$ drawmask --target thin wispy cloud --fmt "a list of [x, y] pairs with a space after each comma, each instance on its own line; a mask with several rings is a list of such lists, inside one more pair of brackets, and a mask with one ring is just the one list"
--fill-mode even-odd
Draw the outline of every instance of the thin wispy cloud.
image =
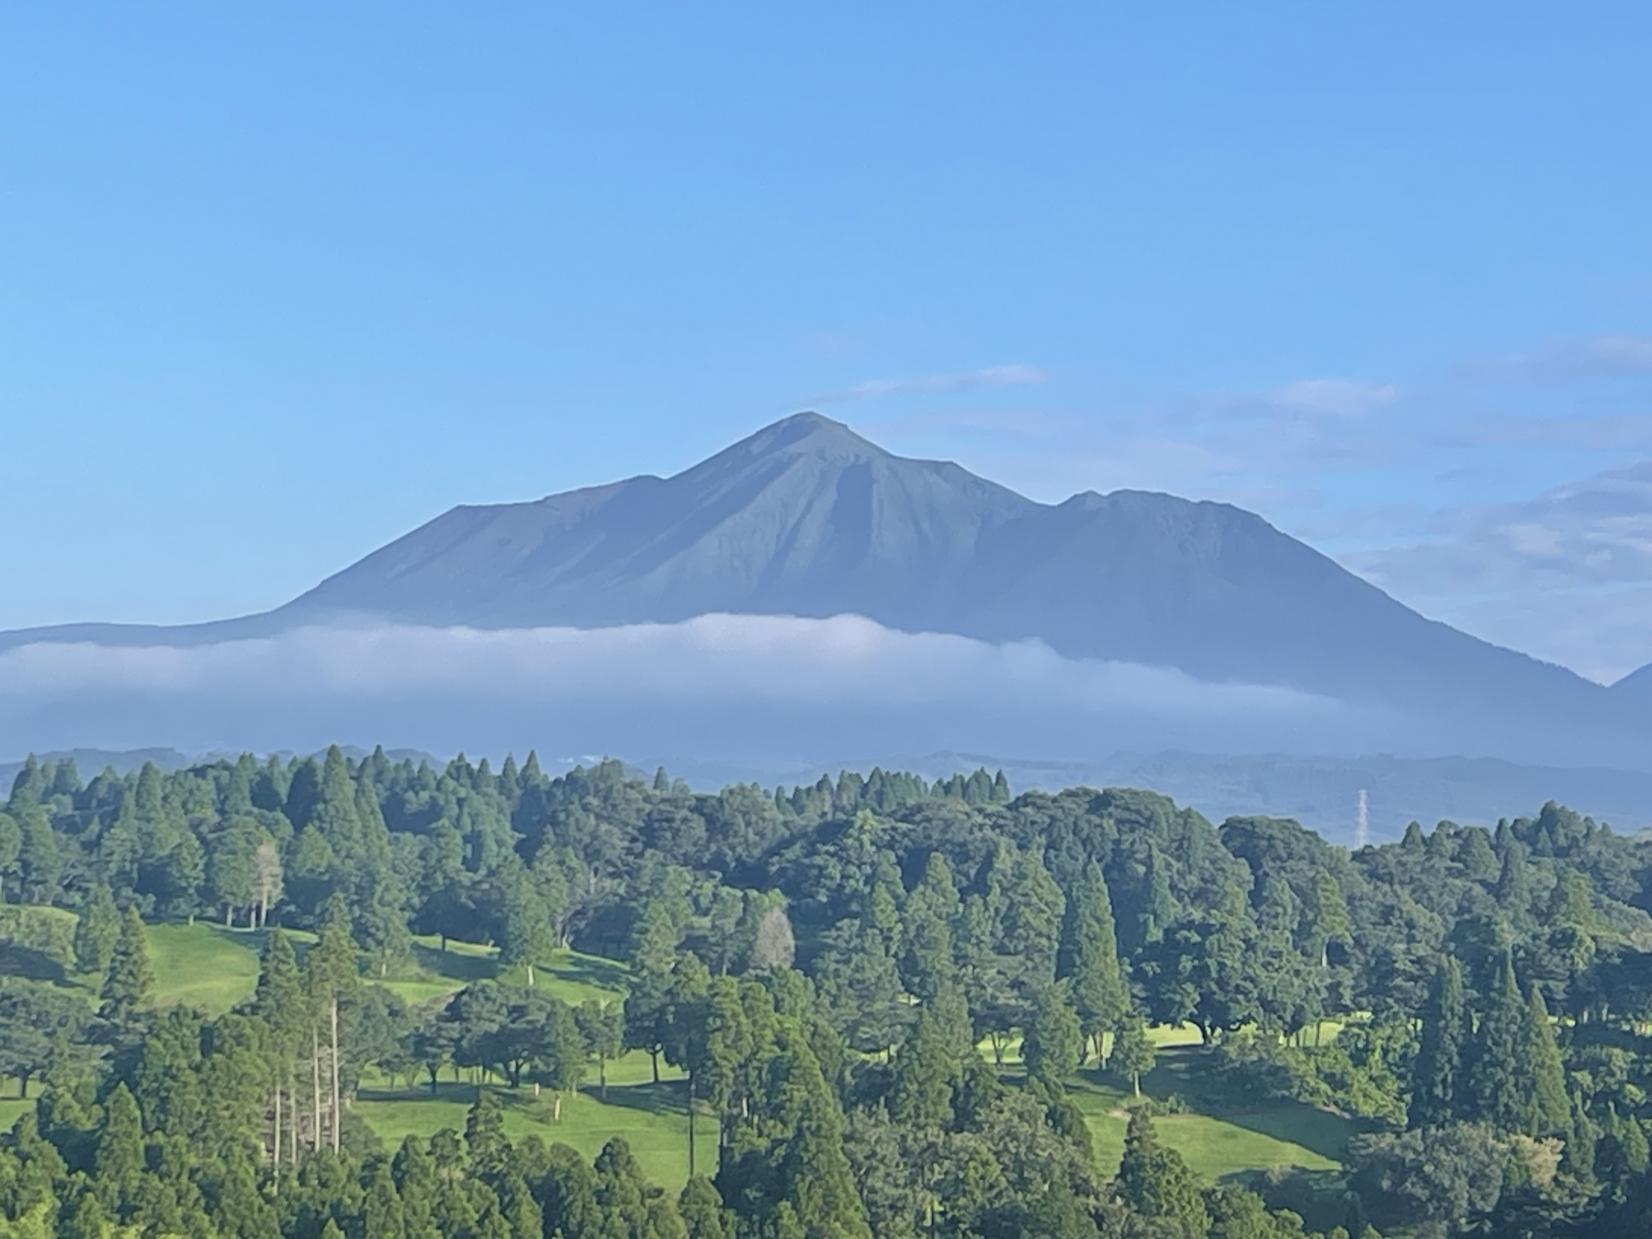
[[1608, 680], [1652, 659], [1652, 627], [1646, 623], [1652, 578], [1652, 460], [1560, 485], [1520, 502], [1457, 506], [1437, 514], [1420, 539], [1349, 556], [1351, 566], [1404, 599], [1470, 630]]
[[1025, 364], [1006, 364], [965, 371], [900, 378], [888, 378], [869, 380], [838, 391], [817, 394], [806, 399], [809, 404], [832, 404], [900, 395], [950, 395], [990, 389], [1037, 385], [1046, 381], [1047, 374], [1038, 367]]
[[1555, 340], [1533, 348], [1503, 355], [1466, 360], [1458, 368], [1458, 376], [1471, 382], [1516, 383], [1530, 382], [1553, 383], [1652, 375], [1652, 335], [1635, 332], [1610, 332]]
[[1345, 418], [1359, 417], [1396, 401], [1400, 394], [1397, 386], [1344, 379], [1300, 379], [1270, 392], [1267, 402], [1283, 410]]

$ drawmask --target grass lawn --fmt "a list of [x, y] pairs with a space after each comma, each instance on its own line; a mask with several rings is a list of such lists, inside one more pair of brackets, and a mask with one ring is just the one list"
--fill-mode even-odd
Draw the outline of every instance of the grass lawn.
[[[679, 1074], [662, 1067], [662, 1083], [652, 1084], [648, 1055], [636, 1051], [610, 1066], [608, 1103], [601, 1102], [594, 1080], [564, 1102], [560, 1123], [554, 1121], [550, 1094], [535, 1099], [530, 1088], [511, 1089], [493, 1084], [484, 1084], [504, 1102], [506, 1130], [513, 1140], [535, 1134], [547, 1143], [566, 1143], [591, 1160], [611, 1136], [624, 1136], [645, 1173], [656, 1182], [674, 1191], [686, 1181], [688, 1173], [685, 1092]], [[467, 1110], [478, 1094], [478, 1085], [442, 1080], [434, 1097], [425, 1085], [414, 1089], [362, 1088], [355, 1109], [390, 1150], [409, 1134], [427, 1136], [444, 1127], [463, 1133]], [[697, 1121], [697, 1150], [701, 1158], [715, 1158], [716, 1121], [702, 1112]], [[715, 1165], [702, 1160], [698, 1168], [711, 1173]]]
[[[1158, 1067], [1143, 1079], [1143, 1092], [1150, 1096], [1182, 1095], [1198, 1112], [1162, 1116], [1153, 1121], [1160, 1140], [1180, 1153], [1196, 1173], [1214, 1181], [1243, 1171], [1288, 1166], [1326, 1170], [1339, 1169], [1339, 1159], [1349, 1137], [1359, 1129], [1351, 1121], [1300, 1103], [1286, 1102], [1234, 1107], [1216, 1102], [1200, 1086], [1204, 1052], [1195, 1045], [1161, 1051]], [[1130, 1094], [1088, 1070], [1070, 1085], [1069, 1096], [1084, 1114], [1092, 1132], [1099, 1168], [1105, 1176], [1114, 1173], [1122, 1153]]]
[[0, 1098], [0, 1131], [9, 1131], [18, 1118], [25, 1113], [33, 1109], [35, 1101], [32, 1095], [28, 1100], [20, 1100], [13, 1096]]

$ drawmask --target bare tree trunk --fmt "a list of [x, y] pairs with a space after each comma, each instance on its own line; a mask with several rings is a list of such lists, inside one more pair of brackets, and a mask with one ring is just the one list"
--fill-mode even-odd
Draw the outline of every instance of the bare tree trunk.
[[688, 1128], [688, 1172], [690, 1179], [694, 1177], [696, 1168], [695, 1145], [695, 1117], [694, 1108], [695, 1090], [694, 1086], [695, 1082], [694, 1074], [691, 1069], [688, 1074], [688, 1099], [687, 1106]]
[[271, 1161], [276, 1173], [276, 1181], [278, 1184], [281, 1159], [282, 1109], [282, 1096], [279, 1084], [274, 1088], [274, 1134], [271, 1149]]
[[332, 1143], [333, 1153], [338, 1154], [340, 1147], [340, 1131], [341, 1121], [338, 1046], [338, 1001], [335, 993], [330, 1004], [331, 1042]]
[[312, 1147], [314, 1151], [319, 1151], [321, 1146], [321, 1098], [319, 1033], [317, 1027], [312, 1024], [312, 1053], [313, 1115]]
[[289, 1162], [296, 1168], [298, 1148], [298, 1130], [297, 1117], [298, 1103], [294, 1086], [292, 1065], [289, 1060], [286, 1073], [289, 1104], [288, 1129], [289, 1153]]

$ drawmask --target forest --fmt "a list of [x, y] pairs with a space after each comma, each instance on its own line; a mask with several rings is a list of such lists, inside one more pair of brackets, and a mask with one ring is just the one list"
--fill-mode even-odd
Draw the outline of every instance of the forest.
[[[712, 794], [611, 761], [552, 775], [537, 760], [415, 762], [333, 749], [312, 757], [254, 757], [83, 778], [72, 762], [28, 761], [0, 810], [0, 1063], [15, 1120], [0, 1141], [0, 1236], [562, 1236], [566, 1239], [972, 1236], [1652, 1235], [1652, 848], [1555, 804], [1486, 826], [1412, 824], [1398, 841], [1349, 852], [1288, 819], [1209, 820], [1150, 791], [1077, 789], [1019, 793], [985, 770], [936, 782], [879, 769], [776, 790], [737, 784]], [[1200, 1165], [1183, 1133], [1211, 1097], [1254, 1128], [1275, 1113], [1337, 1130], [1327, 1157], [1221, 1170]], [[158, 959], [156, 942], [209, 938], [257, 954], [246, 987], [213, 1004], [170, 995], [191, 967]], [[641, 1096], [672, 1098], [664, 1118], [687, 1146], [676, 1181], [649, 1174], [627, 1138], [588, 1127]], [[373, 1113], [419, 1114], [420, 1099], [465, 1098], [453, 1122], [388, 1138]], [[575, 1126], [601, 1140], [593, 1155], [573, 1148]]]

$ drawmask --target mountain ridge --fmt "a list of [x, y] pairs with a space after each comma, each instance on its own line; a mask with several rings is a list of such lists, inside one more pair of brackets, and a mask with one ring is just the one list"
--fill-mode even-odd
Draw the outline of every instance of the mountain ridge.
[[298, 627], [366, 623], [492, 628], [673, 623], [711, 612], [829, 617], [857, 613], [898, 631], [952, 633], [994, 643], [1041, 640], [1063, 656], [1176, 667], [1202, 680], [1276, 685], [1358, 702], [1503, 715], [1514, 709], [1545, 709], [1567, 718], [1611, 713], [1630, 696], [1426, 618], [1254, 513], [1230, 504], [1141, 490], [1081, 491], [1054, 505], [1035, 501], [949, 461], [902, 458], [817, 412], [784, 418], [666, 478], [651, 473], [513, 503], [456, 505], [268, 612], [179, 628], [86, 624], [0, 633], [0, 649], [35, 640], [180, 645], [275, 634]]

